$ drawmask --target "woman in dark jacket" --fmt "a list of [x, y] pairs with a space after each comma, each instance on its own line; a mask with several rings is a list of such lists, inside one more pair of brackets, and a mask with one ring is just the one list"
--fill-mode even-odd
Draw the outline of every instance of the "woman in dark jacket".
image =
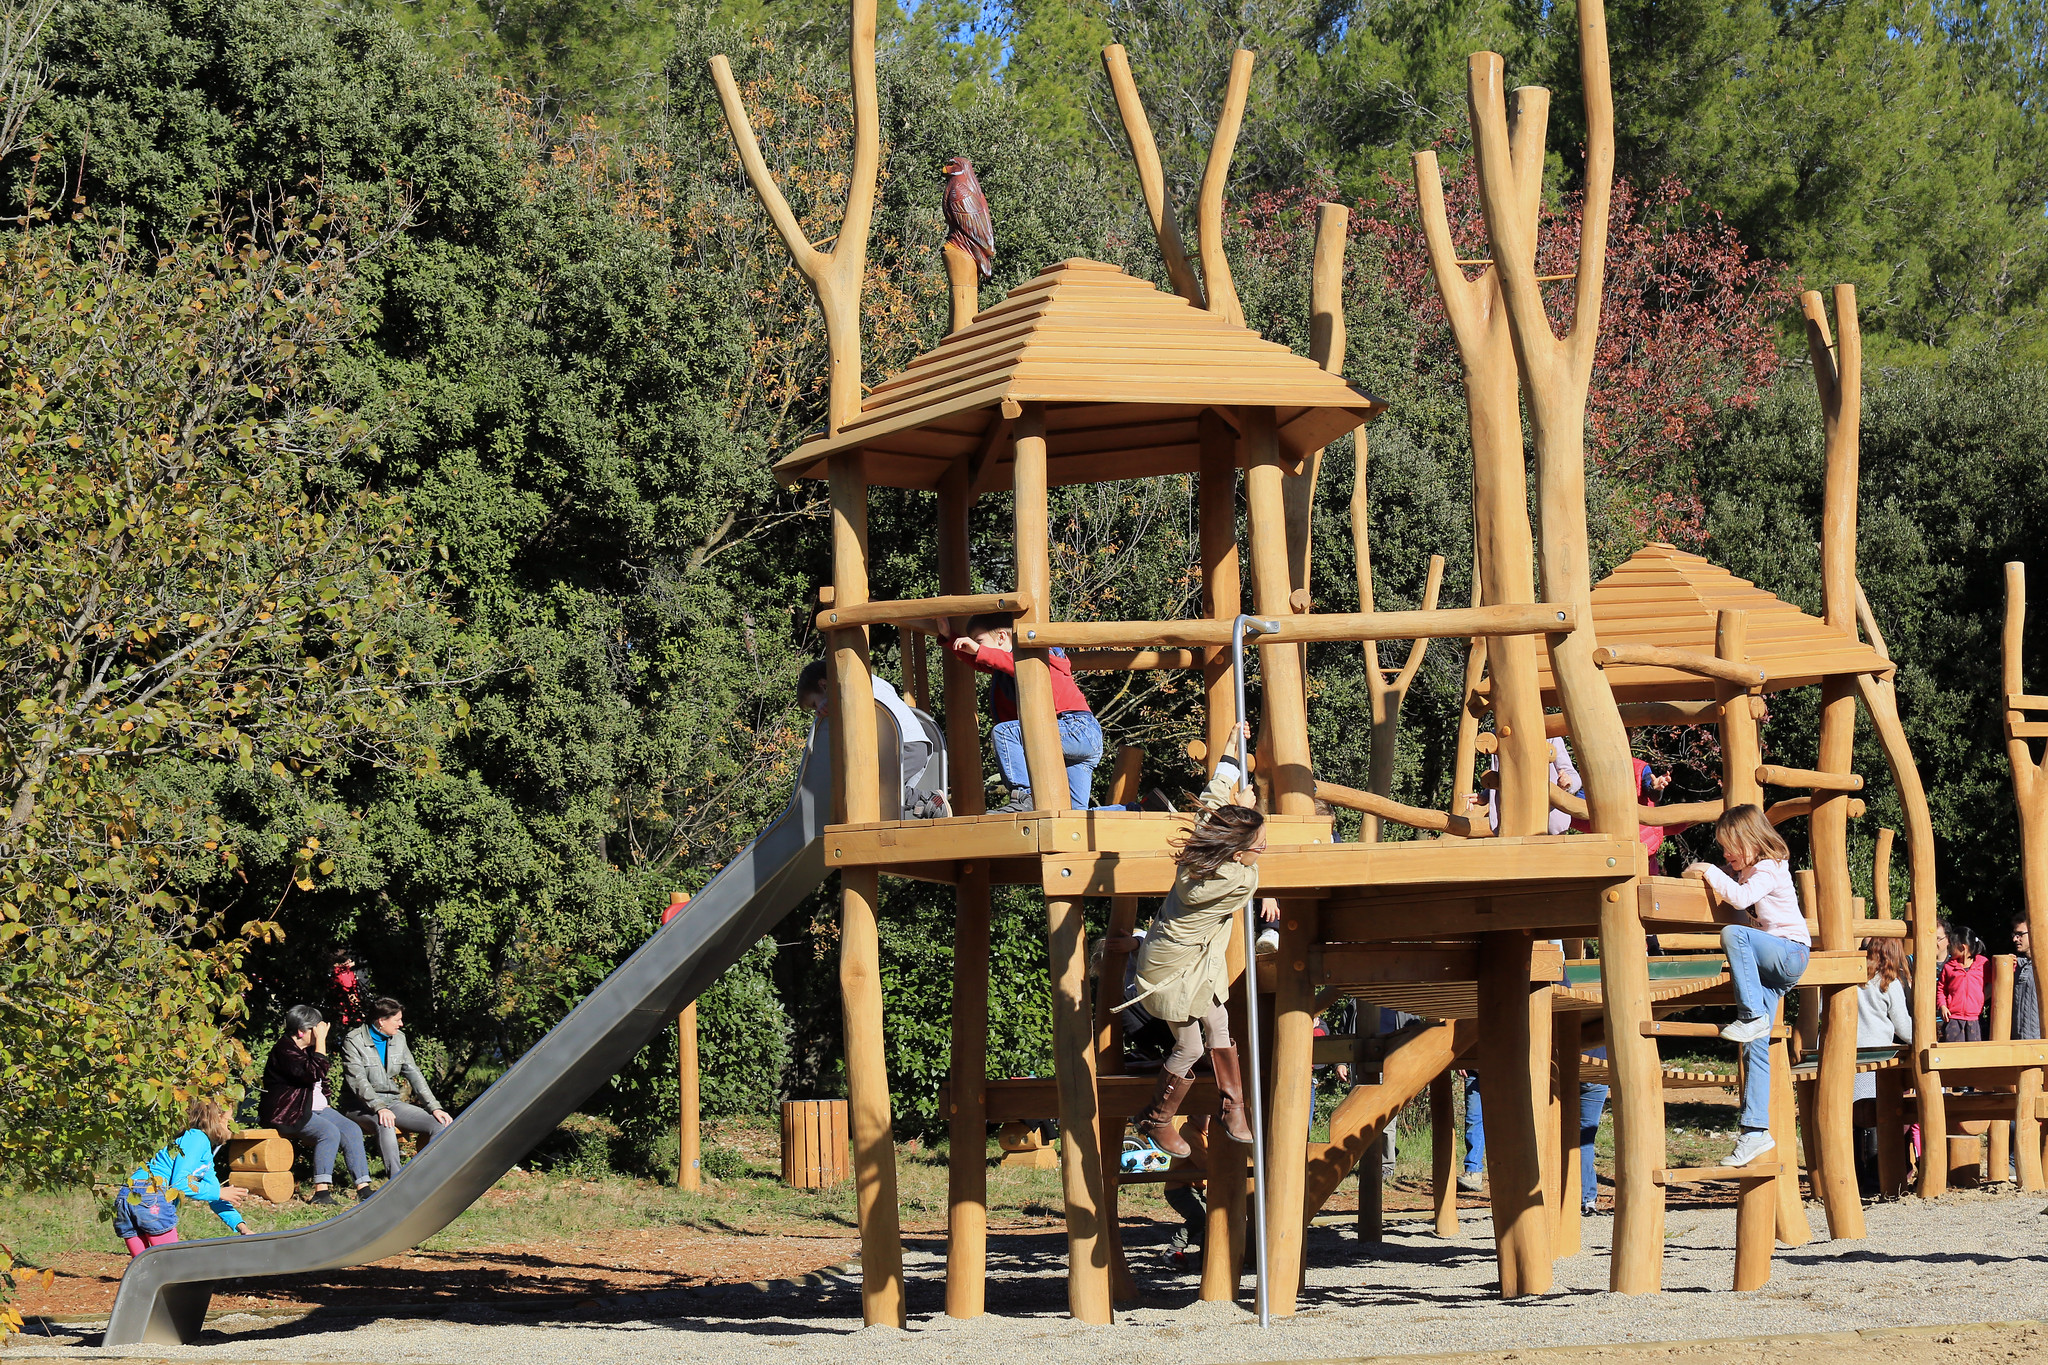
[[333, 1108], [324, 1087], [331, 1063], [325, 1047], [329, 1026], [315, 1008], [300, 1004], [287, 1011], [285, 1033], [271, 1049], [264, 1071], [259, 1115], [261, 1123], [286, 1137], [310, 1139], [314, 1144], [315, 1204], [332, 1204], [331, 1179], [337, 1149], [345, 1154], [359, 1199], [374, 1193], [369, 1181], [363, 1136], [358, 1126]]

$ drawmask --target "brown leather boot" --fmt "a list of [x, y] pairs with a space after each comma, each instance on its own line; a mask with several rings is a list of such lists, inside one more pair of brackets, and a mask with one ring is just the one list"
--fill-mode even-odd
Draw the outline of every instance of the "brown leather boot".
[[1237, 1049], [1231, 1048], [1211, 1048], [1209, 1054], [1220, 1099], [1220, 1114], [1223, 1131], [1231, 1141], [1250, 1146], [1254, 1141], [1245, 1106]]
[[1179, 1135], [1173, 1122], [1180, 1106], [1193, 1085], [1192, 1077], [1184, 1077], [1162, 1069], [1154, 1094], [1146, 1109], [1133, 1119], [1133, 1126], [1140, 1135], [1148, 1139], [1160, 1150], [1173, 1157], [1188, 1157], [1192, 1150]]

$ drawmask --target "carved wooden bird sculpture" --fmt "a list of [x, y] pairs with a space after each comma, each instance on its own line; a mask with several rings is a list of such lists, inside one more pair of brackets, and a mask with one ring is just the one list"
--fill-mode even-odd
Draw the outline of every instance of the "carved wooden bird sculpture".
[[985, 281], [991, 277], [995, 250], [994, 234], [987, 203], [970, 160], [963, 156], [955, 156], [945, 164], [946, 188], [943, 204], [944, 217], [949, 228], [949, 241], [970, 256], [978, 266], [980, 278]]

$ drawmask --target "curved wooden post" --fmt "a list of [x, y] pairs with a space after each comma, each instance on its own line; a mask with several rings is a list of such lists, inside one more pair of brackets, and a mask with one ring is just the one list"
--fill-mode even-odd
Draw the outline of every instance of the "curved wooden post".
[[[1802, 294], [1808, 342], [1825, 420], [1825, 469], [1821, 545], [1824, 614], [1828, 624], [1854, 637], [1857, 628], [1856, 559], [1860, 405], [1860, 341], [1853, 286], [1835, 287], [1839, 347], [1829, 346], [1825, 311], [1818, 291]], [[1811, 1173], [1825, 1205], [1833, 1239], [1855, 1239], [1864, 1236], [1864, 1221], [1853, 1169], [1853, 1097], [1856, 1015], [1854, 986], [1821, 987], [1821, 1055], [1814, 1100], [1819, 1167]], [[1854, 947], [1851, 923], [1853, 890], [1847, 860], [1848, 799], [1844, 793], [1815, 793], [1809, 821], [1821, 949], [1837, 951]], [[1818, 771], [1850, 772], [1853, 759], [1856, 701], [1851, 679], [1830, 677], [1822, 682]]]
[[859, 415], [861, 404], [860, 306], [880, 158], [879, 116], [875, 67], [876, 0], [850, 0], [850, 70], [854, 120], [853, 157], [846, 204], [833, 248], [823, 252], [812, 246], [762, 157], [739, 87], [723, 54], [711, 57], [710, 68], [724, 114], [750, 183], [766, 209], [796, 267], [814, 289], [826, 326], [829, 382], [828, 427], [833, 436]]
[[[2043, 782], [2043, 764], [2033, 759], [2031, 742], [2019, 728], [2027, 719], [2019, 700], [2024, 694], [2024, 626], [2026, 611], [2025, 564], [2013, 561], [2005, 566], [2005, 612], [2002, 635], [2002, 684], [2007, 755], [2020, 832], [2020, 854], [2025, 908], [2030, 931], [2031, 959], [2038, 989], [2048, 957], [2042, 945], [2048, 941], [2048, 782]], [[2036, 1191], [2044, 1187], [2040, 1122], [2023, 1102], [2015, 1131], [2022, 1188]], [[2018, 1089], [2023, 1100], [2043, 1093], [2043, 1071], [2037, 1068], [2021, 1073]]]
[[[1236, 436], [1229, 424], [1213, 410], [1204, 409], [1198, 421], [1200, 471], [1198, 490], [1199, 536], [1203, 578], [1203, 615], [1211, 620], [1232, 620], [1242, 611], [1242, 592], [1236, 529]], [[1205, 699], [1205, 768], [1212, 774], [1218, 759], [1230, 749], [1237, 720], [1230, 647], [1210, 646], [1202, 655]]]
[[[1412, 157], [1420, 211], [1433, 273], [1459, 350], [1474, 460], [1475, 606], [1536, 601], [1517, 367], [1497, 267], [1485, 270], [1475, 282], [1466, 279], [1451, 235], [1435, 153], [1425, 151]], [[1548, 827], [1548, 761], [1533, 636], [1492, 638], [1483, 644], [1501, 763], [1500, 834], [1542, 833]], [[1549, 92], [1528, 87], [1515, 91], [1510, 156], [1514, 176], [1513, 211], [1524, 217], [1532, 242], [1539, 205]], [[1474, 108], [1501, 102], [1501, 60], [1492, 54], [1476, 54], [1468, 69], [1468, 89]], [[1369, 562], [1362, 567], [1361, 583], [1370, 575]], [[1354, 538], [1360, 514], [1354, 505]]]
[[[1482, 206], [1531, 420], [1537, 462], [1542, 600], [1576, 609], [1575, 628], [1549, 638], [1549, 656], [1568, 729], [1574, 738], [1594, 831], [1634, 841], [1638, 831], [1635, 783], [1626, 732], [1610, 688], [1597, 666], [1585, 508], [1585, 408], [1600, 322], [1613, 168], [1613, 115], [1604, 6], [1599, 0], [1583, 0], [1578, 11], [1581, 74], [1587, 133], [1583, 204], [1573, 323], [1563, 339], [1552, 333], [1535, 272], [1535, 235], [1523, 180], [1541, 172], [1516, 164], [1504, 99], [1484, 79], [1500, 61], [1490, 53], [1474, 56], [1469, 84]], [[1604, 892], [1601, 910], [1602, 971], [1617, 1141], [1617, 1203], [1610, 1287], [1617, 1292], [1645, 1292], [1659, 1287], [1663, 1241], [1663, 1196], [1653, 1177], [1664, 1152], [1661, 1077], [1654, 1040], [1640, 1036], [1640, 1022], [1649, 1017], [1647, 945], [1632, 883]]]
[[1224, 98], [1198, 195], [1197, 233], [1201, 264], [1201, 279], [1188, 261], [1149, 122], [1129, 66], [1128, 55], [1120, 44], [1104, 48], [1103, 60], [1138, 173], [1143, 196], [1173, 289], [1186, 300], [1242, 326], [1244, 319], [1223, 245], [1223, 197], [1247, 98], [1254, 53], [1240, 49], [1234, 53]]

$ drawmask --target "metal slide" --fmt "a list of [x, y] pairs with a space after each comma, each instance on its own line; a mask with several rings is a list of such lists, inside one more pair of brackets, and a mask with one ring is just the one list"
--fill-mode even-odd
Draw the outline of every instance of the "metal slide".
[[[833, 806], [828, 731], [822, 724], [812, 729], [795, 793], [786, 808], [693, 899], [474, 1102], [371, 1200], [315, 1225], [271, 1233], [174, 1243], [148, 1250], [131, 1262], [123, 1276], [103, 1345], [190, 1344], [198, 1337], [215, 1282], [232, 1278], [316, 1272], [370, 1262], [413, 1248], [443, 1228], [493, 1185], [822, 882], [826, 874], [822, 836]], [[885, 712], [878, 718], [886, 738], [896, 733]]]

